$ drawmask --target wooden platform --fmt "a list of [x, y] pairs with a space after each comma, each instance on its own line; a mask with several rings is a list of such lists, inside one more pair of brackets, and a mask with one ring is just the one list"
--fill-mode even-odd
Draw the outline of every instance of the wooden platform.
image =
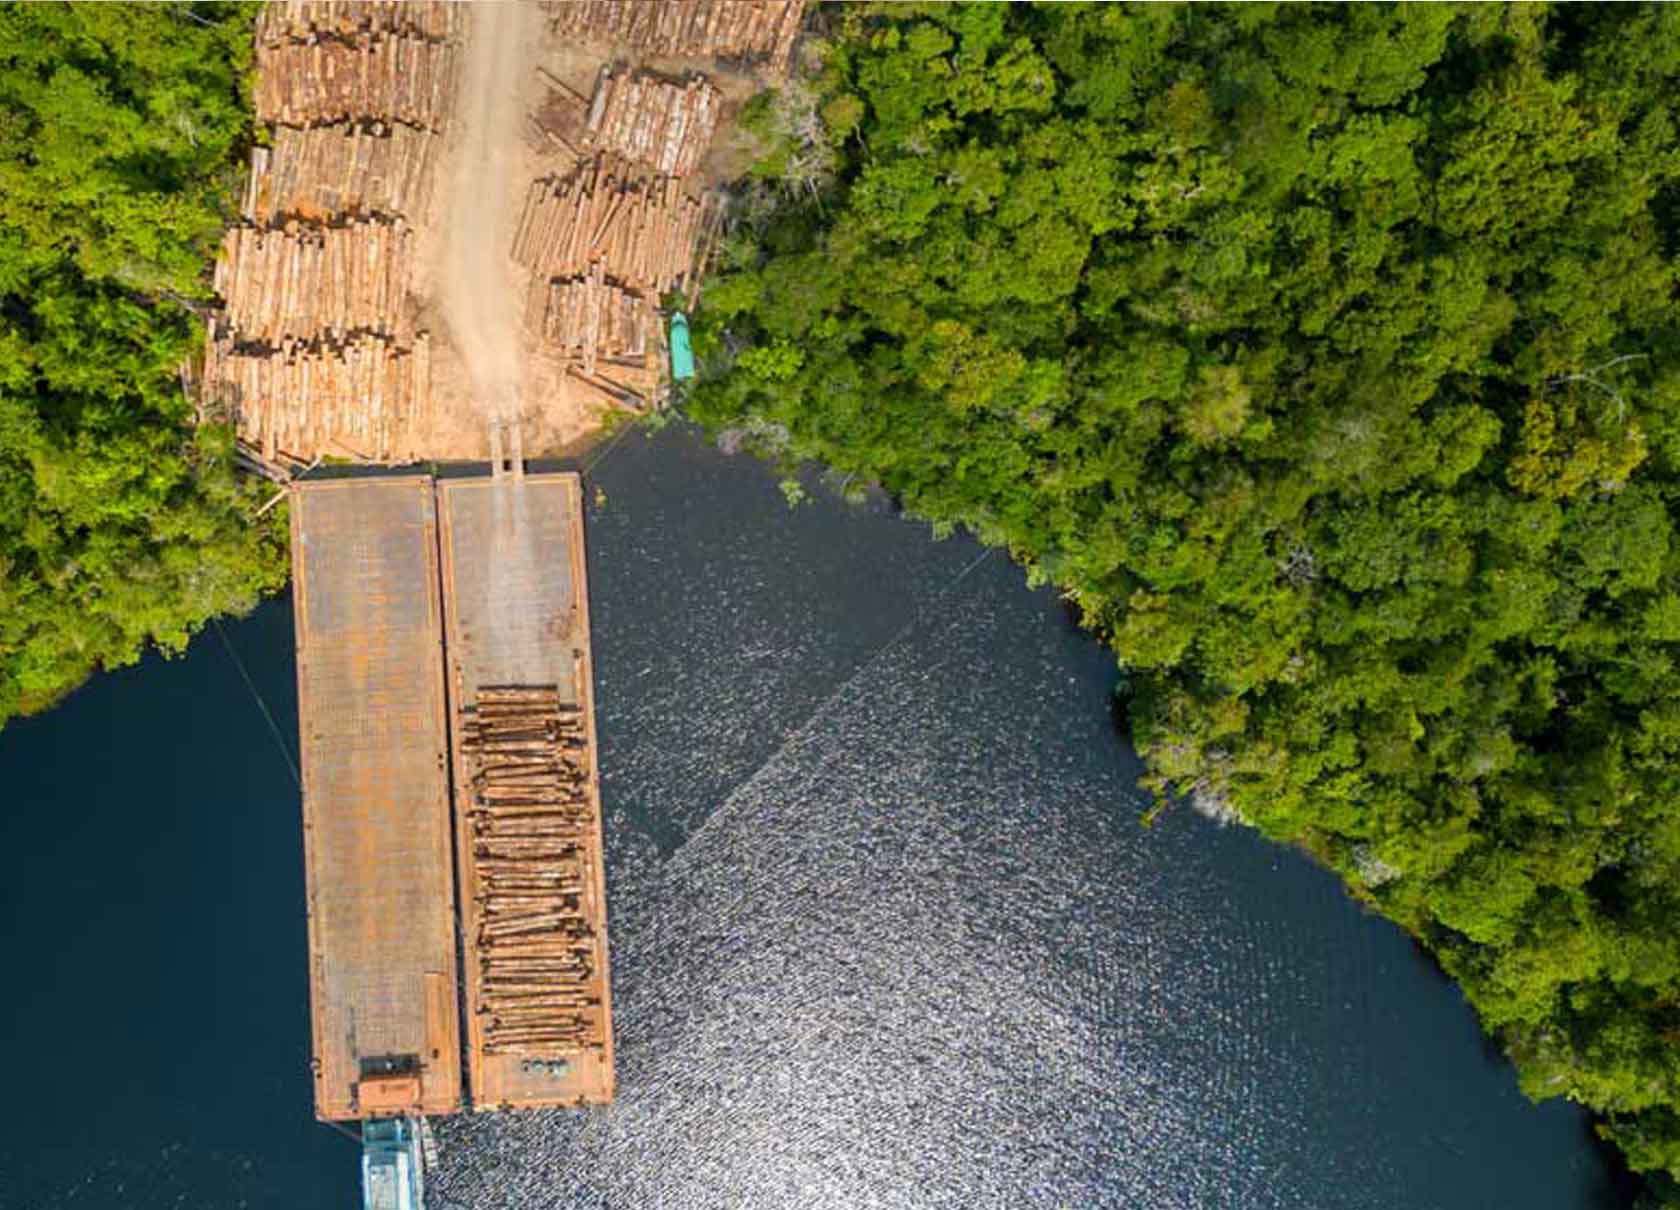
[[[436, 487], [447, 647], [467, 1015], [467, 1051], [473, 1104], [479, 1110], [609, 1101], [615, 1092], [603, 857], [582, 520], [581, 480], [574, 473], [442, 481]], [[482, 723], [475, 721], [499, 693], [508, 698], [551, 697], [554, 718], [565, 717], [571, 748], [550, 753], [531, 743], [533, 767], [566, 771], [569, 798], [554, 810], [542, 805], [514, 809], [535, 822], [516, 833], [541, 861], [553, 856], [550, 874], [528, 873], [517, 862], [504, 861], [520, 884], [566, 879], [566, 932], [520, 931], [515, 962], [543, 970], [576, 962], [576, 972], [518, 988], [511, 999], [546, 1007], [558, 1002], [578, 1040], [554, 1044], [497, 1041], [497, 1018], [486, 1001], [486, 977], [499, 951], [483, 938], [509, 920], [493, 914], [497, 894], [485, 869], [498, 859], [487, 848], [485, 828], [498, 822], [483, 806], [483, 757], [462, 745]], [[517, 1011], [541, 1018], [536, 1007]], [[548, 1019], [541, 1029], [561, 1029]], [[533, 902], [552, 902], [532, 892]]]
[[391, 1112], [448, 1113], [461, 1107], [458, 995], [441, 617], [433, 491], [429, 477], [412, 477], [306, 482], [295, 487], [291, 505], [316, 1112], [322, 1119], [350, 1119]]

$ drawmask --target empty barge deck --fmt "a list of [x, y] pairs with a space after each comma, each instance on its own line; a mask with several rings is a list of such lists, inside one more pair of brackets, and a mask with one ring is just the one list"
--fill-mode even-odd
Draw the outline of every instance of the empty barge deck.
[[330, 480], [298, 486], [291, 507], [316, 1114], [323, 1119], [349, 1119], [400, 1112], [448, 1113], [461, 1107], [458, 991], [436, 525], [429, 477]]

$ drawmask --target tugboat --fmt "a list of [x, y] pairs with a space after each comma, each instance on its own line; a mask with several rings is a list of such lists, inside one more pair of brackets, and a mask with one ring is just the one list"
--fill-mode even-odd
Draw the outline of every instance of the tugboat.
[[415, 1121], [405, 1117], [369, 1119], [362, 1127], [363, 1150], [362, 1171], [365, 1210], [424, 1210], [424, 1185], [420, 1130]]

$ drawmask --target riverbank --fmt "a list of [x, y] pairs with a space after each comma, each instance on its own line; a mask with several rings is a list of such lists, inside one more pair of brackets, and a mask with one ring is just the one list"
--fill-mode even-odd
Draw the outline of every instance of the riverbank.
[[282, 527], [252, 522], [261, 488], [238, 480], [220, 433], [194, 430], [177, 369], [197, 348], [214, 242], [227, 202], [224, 192], [252, 133], [240, 90], [249, 64], [253, 8], [229, 7], [188, 23], [180, 6], [14, 6], [0, 15], [0, 90], [8, 97], [0, 154], [10, 166], [0, 236], [8, 251], [0, 296], [0, 343], [5, 349], [0, 428], [0, 721], [51, 707], [96, 670], [123, 667], [151, 647], [177, 653], [211, 617], [243, 613], [285, 581]]

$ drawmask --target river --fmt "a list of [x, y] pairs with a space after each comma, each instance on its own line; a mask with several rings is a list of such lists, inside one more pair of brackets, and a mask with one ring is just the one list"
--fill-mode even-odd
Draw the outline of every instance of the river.
[[[883, 501], [846, 505], [826, 478], [807, 477], [810, 501], [791, 510], [763, 464], [716, 453], [679, 427], [614, 443], [594, 471], [589, 525], [620, 1100], [605, 1111], [486, 1115], [441, 1122], [430, 1210], [1126, 1207], [1130, 1210], [1608, 1210], [1628, 1202], [1577, 1109], [1525, 1102], [1459, 995], [1397, 930], [1352, 905], [1332, 878], [1297, 855], [1175, 807], [1144, 829], [1138, 764], [1110, 717], [1113, 662], [1003, 558], [897, 517]], [[12, 1084], [0, 1124], [0, 1207], [168, 1210], [358, 1206], [357, 1144], [311, 1118], [291, 615], [285, 599], [196, 640], [189, 654], [102, 676], [50, 713], [0, 730], [0, 835], [8, 994], [0, 999]]]

